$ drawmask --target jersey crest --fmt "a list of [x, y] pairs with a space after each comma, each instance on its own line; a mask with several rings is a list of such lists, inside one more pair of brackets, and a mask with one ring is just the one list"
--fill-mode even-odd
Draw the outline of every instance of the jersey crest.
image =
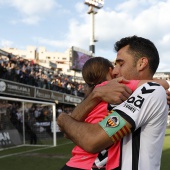
[[119, 125], [119, 118], [116, 116], [113, 116], [109, 117], [106, 123], [106, 127], [115, 127]]

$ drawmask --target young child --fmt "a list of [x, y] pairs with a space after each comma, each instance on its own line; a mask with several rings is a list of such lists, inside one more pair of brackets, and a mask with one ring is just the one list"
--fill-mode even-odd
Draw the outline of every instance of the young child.
[[[119, 164], [119, 154], [114, 154], [116, 153], [120, 153], [120, 145], [121, 141], [120, 141], [99, 153], [94, 154], [88, 153], [81, 148], [77, 146], [74, 147], [72, 151], [72, 156], [71, 158], [61, 170], [70, 170], [76, 169], [83, 170], [81, 169], [90, 170], [99, 169], [108, 170], [115, 169]], [[100, 57], [94, 57], [88, 60], [87, 60], [83, 67], [82, 72], [83, 78], [87, 85], [87, 89], [85, 97], [95, 88], [105, 85], [109, 81], [113, 79], [113, 77], [112, 72], [114, 68], [111, 62], [108, 60], [104, 58]], [[86, 117], [85, 122], [92, 123], [96, 123], [100, 121], [106, 116], [107, 116], [110, 110], [109, 109], [109, 104], [103, 101], [102, 101], [89, 113], [87, 119]], [[126, 84], [133, 92], [137, 87], [146, 82], [148, 82], [148, 80], [129, 80]], [[168, 84], [166, 81], [162, 80], [156, 80], [154, 81], [158, 82], [164, 86], [164, 88], [168, 88]], [[118, 161], [112, 161], [113, 159]]]

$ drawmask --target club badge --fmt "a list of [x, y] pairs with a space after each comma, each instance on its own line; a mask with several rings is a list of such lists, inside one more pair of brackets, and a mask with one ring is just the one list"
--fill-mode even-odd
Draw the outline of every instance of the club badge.
[[109, 117], [106, 123], [106, 127], [115, 127], [119, 125], [119, 118], [116, 116], [113, 116]]

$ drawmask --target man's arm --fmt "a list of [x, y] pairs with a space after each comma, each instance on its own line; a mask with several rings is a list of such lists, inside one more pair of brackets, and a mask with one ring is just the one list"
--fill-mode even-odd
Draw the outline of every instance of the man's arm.
[[[93, 124], [81, 122], [79, 122], [75, 120], [70, 116], [64, 113], [61, 113], [59, 116], [57, 121], [62, 131], [64, 131], [68, 138], [70, 138], [75, 144], [79, 146], [83, 149], [87, 151], [87, 152], [94, 153], [98, 152], [104, 149], [113, 144], [113, 142], [109, 136], [108, 138], [108, 136], [104, 130], [103, 131], [99, 124]], [[61, 122], [65, 122], [64, 124]]]
[[[132, 92], [128, 87], [123, 84], [118, 83], [124, 81], [126, 82], [127, 80], [122, 79], [124, 78], [119, 78], [111, 81], [106, 85], [101, 87], [96, 88], [92, 93], [90, 93], [88, 97], [74, 109], [70, 116], [74, 118], [74, 119], [70, 119], [70, 117], [67, 117], [65, 114], [66, 118], [62, 120], [62, 115], [63, 117], [64, 113], [59, 116], [57, 121], [60, 127], [60, 129], [64, 131], [65, 135], [73, 141], [74, 141], [74, 137], [78, 138], [79, 141], [79, 134], [78, 137], [76, 135], [78, 132], [75, 131], [79, 130], [79, 126], [76, 126], [76, 123], [71, 129], [77, 133], [70, 135], [72, 134], [67, 132], [70, 130], [70, 125], [72, 120], [84, 121], [87, 116], [93, 108], [103, 100], [110, 102], [108, 103], [112, 103], [116, 104], [121, 103], [129, 97]], [[68, 118], [70, 122], [68, 123], [66, 122], [67, 120]], [[96, 125], [96, 126], [100, 128], [99, 125]], [[108, 140], [110, 141], [109, 137]], [[93, 145], [88, 145], [91, 146]]]
[[84, 121], [90, 111], [98, 104], [102, 101], [105, 101], [112, 104], [119, 104], [126, 100], [131, 94], [132, 92], [128, 87], [123, 84], [122, 84], [119, 82], [128, 81], [122, 78], [118, 78], [110, 81], [104, 86], [98, 87], [93, 90], [85, 100], [76, 107], [73, 111], [71, 115], [74, 119], [81, 121]]
[[[118, 122], [113, 128], [110, 127], [105, 125], [105, 121], [106, 122], [112, 118], [113, 116], [118, 115], [117, 112], [113, 112], [110, 116], [106, 117], [102, 122], [96, 124], [92, 124], [83, 122], [79, 122], [75, 120], [67, 114], [63, 113], [60, 114], [58, 120], [58, 125], [60, 126], [61, 130], [65, 132], [66, 136], [72, 140], [75, 144], [79, 146], [86, 151], [90, 153], [97, 153], [119, 141], [124, 135], [126, 135], [131, 132], [131, 125], [120, 116], [117, 117], [119, 117]], [[110, 126], [114, 126], [113, 124], [116, 122], [112, 123], [111, 121]], [[64, 123], [60, 123], [64, 121], [66, 122]]]
[[[155, 119], [159, 120], [159, 116], [152, 116], [155, 115], [160, 114], [160, 112], [157, 112], [155, 108], [159, 108], [164, 117], [166, 117], [166, 112], [167, 106], [165, 101], [166, 97], [164, 89], [160, 86], [153, 83], [149, 83], [151, 84], [146, 83], [146, 84], [139, 88], [132, 94], [131, 99], [124, 102], [116, 107], [115, 110], [99, 123], [93, 124], [86, 123], [82, 122], [78, 122], [69, 116], [63, 113], [58, 117], [58, 123], [60, 127], [67, 135], [73, 142], [88, 152], [95, 153], [100, 151], [108, 147], [118, 141], [126, 135], [145, 124], [152, 117]], [[147, 106], [151, 107], [151, 101], [152, 101], [153, 112], [149, 111]]]

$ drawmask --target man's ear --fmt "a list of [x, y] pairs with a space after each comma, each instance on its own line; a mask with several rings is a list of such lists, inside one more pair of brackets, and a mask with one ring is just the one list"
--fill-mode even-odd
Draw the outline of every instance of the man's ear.
[[144, 57], [143, 57], [139, 59], [137, 63], [137, 67], [138, 71], [140, 71], [146, 69], [147, 66], [148, 68], [148, 58]]

